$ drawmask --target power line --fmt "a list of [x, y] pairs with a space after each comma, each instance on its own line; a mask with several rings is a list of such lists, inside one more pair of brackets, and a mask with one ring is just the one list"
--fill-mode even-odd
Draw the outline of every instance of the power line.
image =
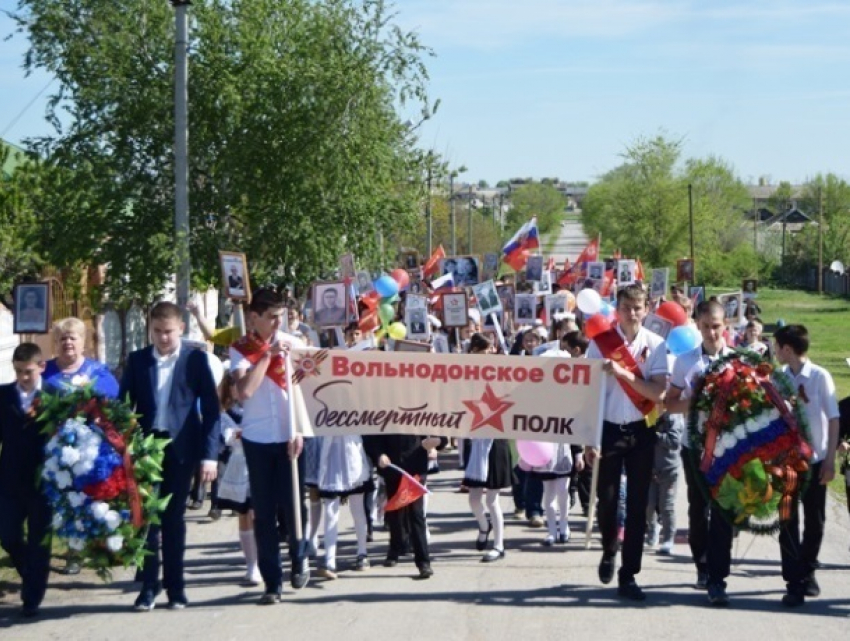
[[49, 87], [55, 80], [53, 77], [30, 101], [13, 119], [9, 125], [0, 134], [0, 138], [5, 138], [6, 135], [25, 114]]

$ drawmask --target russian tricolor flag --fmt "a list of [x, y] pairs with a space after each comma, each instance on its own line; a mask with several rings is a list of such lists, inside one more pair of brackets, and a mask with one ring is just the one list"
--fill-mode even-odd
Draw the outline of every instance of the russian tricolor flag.
[[503, 261], [512, 267], [514, 270], [518, 271], [525, 267], [530, 250], [540, 248], [536, 216], [522, 226], [518, 231], [506, 244], [503, 248]]

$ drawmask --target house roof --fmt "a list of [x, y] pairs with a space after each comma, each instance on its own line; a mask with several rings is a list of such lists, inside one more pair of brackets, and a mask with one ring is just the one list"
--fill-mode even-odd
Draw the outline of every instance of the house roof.
[[[756, 210], [756, 214], [758, 222], [764, 222], [769, 220], [774, 217], [774, 213], [770, 210], [766, 208], [762, 207]], [[753, 220], [754, 214], [753, 209], [748, 209], [745, 214], [745, 219], [749, 220]]]
[[764, 223], [768, 226], [785, 223], [786, 224], [796, 224], [800, 225], [805, 224], [817, 224], [814, 220], [797, 207], [794, 207], [785, 212], [776, 215]]

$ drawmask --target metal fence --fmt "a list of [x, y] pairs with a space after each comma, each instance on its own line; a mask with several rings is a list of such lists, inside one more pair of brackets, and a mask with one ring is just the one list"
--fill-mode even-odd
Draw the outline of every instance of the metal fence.
[[[823, 291], [827, 294], [846, 297], [850, 297], [850, 273], [846, 273], [840, 274], [825, 268], [823, 271]], [[781, 280], [785, 284], [798, 288], [813, 291], [818, 291], [818, 275], [816, 266], [792, 273], [786, 273], [782, 275]]]

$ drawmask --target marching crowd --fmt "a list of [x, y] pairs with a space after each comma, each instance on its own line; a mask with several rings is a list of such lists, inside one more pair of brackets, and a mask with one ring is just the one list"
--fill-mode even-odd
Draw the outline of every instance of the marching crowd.
[[[740, 347], [773, 356], [787, 371], [805, 404], [813, 441], [812, 482], [801, 496], [802, 526], [796, 509], [779, 534], [782, 575], [788, 588], [782, 602], [791, 608], [820, 593], [816, 573], [826, 517], [827, 484], [835, 475], [835, 453], [850, 449], [839, 441], [839, 408], [831, 375], [808, 359], [809, 335], [801, 324], [779, 327], [769, 345], [762, 340], [757, 307], [748, 307], [744, 324], [729, 326], [725, 307], [712, 299], [696, 305], [677, 291], [672, 295], [702, 336], [699, 346], [676, 357], [668, 353], [664, 339], [642, 325], [653, 302], [638, 283], [617, 290], [615, 327], [603, 336], [585, 337], [580, 315], [568, 312], [506, 331], [505, 343], [484, 331], [482, 316], [471, 309], [467, 326], [445, 334], [437, 317], [428, 316], [435, 336], [443, 335], [452, 352], [493, 359], [502, 351], [521, 356], [601, 359], [613, 384], [606, 385], [601, 448], [554, 444], [551, 460], [536, 467], [518, 456], [514, 444], [504, 439], [468, 439], [455, 444], [444, 438], [396, 434], [303, 438], [291, 426], [290, 398], [282, 379], [284, 358], [289, 349], [308, 345], [359, 348], [368, 337], [356, 321], [344, 327], [345, 344], [336, 344], [303, 320], [301, 307], [272, 288], [258, 289], [246, 307], [246, 336], [236, 327], [213, 331], [193, 308], [208, 339], [223, 348], [224, 372], [217, 378], [205, 352], [189, 349], [182, 343], [184, 310], [169, 302], [156, 303], [150, 314], [151, 346], [129, 354], [119, 383], [104, 365], [84, 357], [85, 326], [75, 318], [57, 323], [58, 356], [46, 362], [38, 346], [24, 342], [13, 353], [16, 382], [0, 387], [0, 541], [21, 578], [24, 616], [36, 616], [48, 585], [51, 515], [36, 482], [45, 439], [35, 427], [34, 401], [42, 391], [56, 392], [91, 383], [100, 394], [130, 400], [144, 432], [172, 439], [165, 451], [160, 494], [172, 496], [159, 522], [148, 529], [149, 556], [135, 577], [141, 586], [134, 610], [151, 611], [163, 589], [170, 609], [188, 606], [184, 577], [185, 510], [202, 507], [205, 487], [212, 483], [210, 516], [217, 520], [225, 509], [238, 513], [238, 537], [245, 559], [244, 586], [262, 586], [260, 604], [280, 602], [284, 580], [281, 543], [286, 544], [291, 587], [301, 589], [311, 580], [310, 558], [318, 558], [314, 572], [326, 580], [336, 579], [340, 510], [347, 504], [354, 522], [357, 550], [354, 570], [367, 571], [374, 528], [383, 520], [390, 534], [385, 566], [394, 566], [411, 550], [421, 580], [432, 576], [426, 496], [386, 513], [381, 507], [397, 493], [406, 473], [425, 481], [436, 465], [438, 451], [456, 448], [476, 529], [474, 543], [483, 563], [499, 563], [509, 551], [501, 492], [511, 489], [516, 514], [543, 531], [542, 546], [569, 542], [568, 513], [578, 499], [587, 512], [592, 468], [597, 463], [597, 516], [603, 547], [597, 575], [604, 585], [616, 580], [619, 597], [640, 602], [646, 597], [637, 581], [645, 546], [658, 546], [658, 554], [670, 554], [677, 526], [674, 502], [681, 469], [688, 489], [688, 539], [695, 568], [695, 587], [706, 590], [710, 604], [724, 606], [734, 528], [701, 491], [687, 437], [687, 417], [694, 383], [714, 360]], [[657, 419], [649, 426], [647, 409], [655, 407]], [[67, 570], [77, 572], [78, 562], [71, 555]]]

